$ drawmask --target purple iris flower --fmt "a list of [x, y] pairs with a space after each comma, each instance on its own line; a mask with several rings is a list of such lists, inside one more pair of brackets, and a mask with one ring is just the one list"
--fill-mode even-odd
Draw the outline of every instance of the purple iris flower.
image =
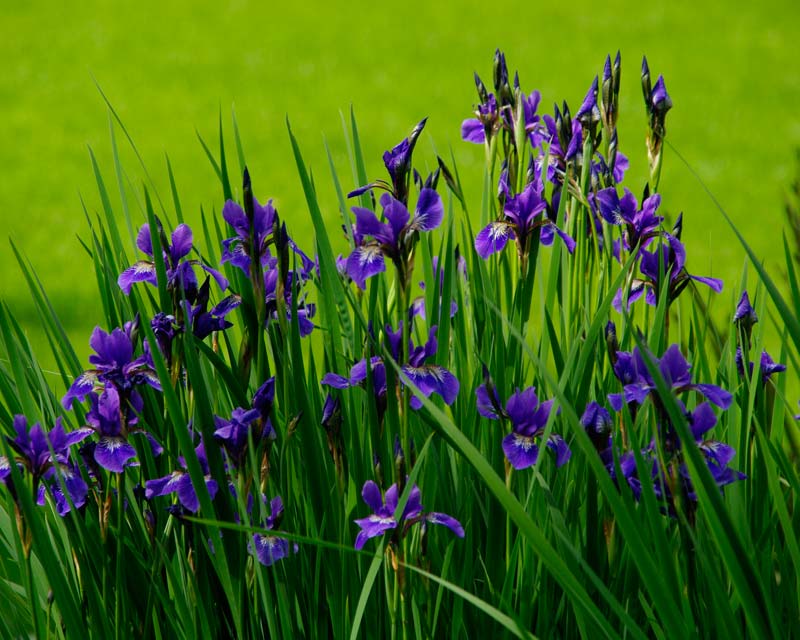
[[758, 322], [758, 317], [750, 302], [748, 293], [745, 289], [743, 292], [736, 309], [733, 319], [734, 323], [741, 323], [742, 325], [751, 327]]
[[[717, 419], [709, 404], [703, 401], [692, 412], [688, 412], [681, 406], [696, 444], [716, 484], [720, 489], [733, 482], [747, 478], [744, 474], [727, 466], [735, 455], [735, 450], [725, 443], [707, 438], [708, 432], [716, 425]], [[675, 456], [666, 462], [676, 472], [673, 481], [667, 480], [657, 457], [654, 442], [641, 451], [644, 467], [648, 472], [657, 498], [667, 500], [667, 513], [672, 516], [676, 516], [672, 488], [678, 488], [690, 501], [697, 501], [697, 496], [686, 465], [682, 460], [682, 454], [679, 440], [673, 433], [671, 444], [667, 451], [667, 455]], [[619, 465], [623, 480], [631, 487], [634, 497], [640, 500], [642, 485], [637, 470], [633, 452], [628, 451], [619, 456]], [[600, 454], [613, 480], [618, 480], [614, 465], [611, 442], [609, 439], [609, 446]]]
[[248, 434], [253, 431], [254, 446], [259, 446], [260, 442], [273, 440], [277, 437], [269, 417], [274, 399], [274, 377], [267, 380], [254, 394], [252, 408], [246, 410], [242, 408], [235, 408], [229, 421], [215, 415], [215, 438], [223, 445], [228, 456], [234, 466], [238, 468], [244, 463], [248, 442]]
[[347, 194], [348, 198], [357, 196], [377, 188], [387, 190], [397, 200], [407, 206], [408, 192], [412, 166], [412, 154], [417, 141], [426, 123], [426, 117], [415, 126], [410, 135], [392, 148], [384, 153], [383, 160], [390, 177], [391, 182], [379, 180], [363, 186]]
[[[630, 167], [630, 163], [628, 157], [621, 152], [617, 152], [614, 157], [613, 171], [611, 170], [603, 157], [602, 157], [599, 152], [595, 154], [591, 169], [593, 185], [600, 182], [601, 178], [609, 175], [615, 184], [621, 183], [624, 179], [625, 174]], [[594, 208], [594, 203], [590, 201], [590, 205]]]
[[[380, 198], [384, 216], [388, 222], [380, 222], [373, 211], [360, 207], [352, 207], [355, 216], [358, 244], [347, 260], [347, 273], [360, 288], [364, 290], [366, 279], [372, 276], [385, 271], [385, 256], [393, 261], [399, 268], [403, 268], [406, 255], [409, 250], [414, 232], [429, 231], [438, 227], [442, 222], [444, 211], [442, 202], [438, 192], [424, 187], [420, 192], [413, 219], [404, 203], [387, 193]], [[366, 240], [369, 235], [373, 240]]]
[[[424, 346], [416, 346], [409, 340], [407, 362], [401, 366], [401, 370], [414, 384], [425, 397], [429, 397], [434, 393], [439, 394], [447, 405], [452, 405], [459, 391], [459, 382], [453, 374], [442, 366], [424, 362], [435, 354], [437, 349], [436, 331], [438, 326], [433, 326], [429, 333], [429, 338]], [[367, 364], [365, 359], [355, 364], [351, 369], [349, 378], [333, 373], [326, 374], [320, 382], [324, 385], [339, 389], [360, 385], [367, 377]], [[385, 366], [380, 356], [373, 356], [370, 360], [374, 391], [379, 404], [384, 404], [387, 390]], [[402, 323], [395, 333], [388, 324], [385, 329], [391, 353], [397, 362], [401, 360]], [[423, 407], [422, 402], [416, 395], [410, 398], [410, 406], [417, 411]]]
[[418, 485], [413, 485], [409, 497], [399, 521], [395, 517], [399, 497], [398, 484], [393, 484], [386, 492], [385, 501], [377, 484], [369, 479], [362, 488], [362, 498], [374, 513], [365, 518], [355, 520], [361, 529], [356, 538], [355, 549], [361, 550], [368, 539], [380, 536], [387, 531], [398, 530], [402, 538], [411, 526], [419, 522], [445, 525], [458, 537], [463, 538], [465, 534], [462, 525], [454, 518], [446, 514], [437, 512], [424, 512], [421, 502], [421, 495]]
[[[742, 294], [734, 315], [733, 321], [737, 328], [737, 338], [741, 341], [745, 341], [748, 351], [751, 345], [752, 328], [758, 321], [758, 317], [750, 302], [746, 289]], [[737, 351], [737, 365], [741, 359], [741, 354]], [[742, 367], [740, 367], [740, 372], [742, 371]]]
[[37, 504], [44, 507], [47, 491], [51, 494], [55, 502], [56, 510], [59, 516], [64, 516], [71, 511], [73, 505], [77, 510], [85, 504], [88, 493], [88, 486], [82, 477], [79, 468], [70, 460], [65, 461], [54, 464], [43, 476], [43, 482], [39, 486], [37, 494]]
[[33, 476], [35, 485], [54, 465], [67, 463], [69, 456], [69, 447], [85, 439], [91, 433], [84, 430], [77, 430], [68, 434], [64, 431], [62, 419], [58, 417], [53, 428], [46, 434], [38, 422], [28, 428], [27, 419], [22, 415], [14, 415], [13, 426], [17, 436], [12, 439], [6, 436], [7, 442], [17, 455], [16, 460], [25, 470]]
[[222, 211], [223, 217], [234, 230], [237, 235], [223, 241], [223, 252], [221, 258], [222, 263], [229, 262], [243, 271], [246, 275], [250, 276], [250, 268], [251, 256], [257, 256], [261, 265], [266, 265], [271, 258], [269, 248], [276, 216], [276, 212], [270, 199], [264, 206], [260, 205], [255, 197], [251, 194], [253, 209], [252, 225], [241, 206], [232, 200], [227, 200]]
[[[402, 370], [425, 397], [430, 397], [434, 393], [439, 394], [447, 405], [452, 405], [459, 391], [459, 382], [453, 374], [443, 367], [433, 364], [426, 364], [425, 360], [435, 355], [438, 345], [436, 337], [437, 326], [433, 325], [430, 330], [426, 345], [415, 347], [409, 339], [409, 353], [408, 362], [402, 366]], [[411, 396], [410, 405], [415, 410], [422, 408], [422, 401], [416, 396]], [[386, 329], [388, 335], [392, 333], [388, 325]], [[398, 331], [402, 336], [402, 322]]]
[[98, 326], [94, 329], [89, 342], [96, 354], [89, 356], [89, 361], [95, 368], [86, 371], [75, 380], [62, 400], [64, 408], [69, 409], [75, 399], [82, 401], [99, 385], [103, 383], [111, 384], [125, 397], [132, 395], [134, 387], [143, 384], [147, 384], [157, 390], [161, 391], [161, 385], [155, 373], [151, 357], [145, 343], [145, 353], [137, 359], [133, 357], [134, 346], [129, 333], [117, 327], [111, 333], [107, 333]]
[[[279, 271], [276, 265], [264, 272], [264, 282], [267, 311], [272, 319], [277, 319], [277, 303], [279, 276]], [[283, 288], [283, 294], [286, 306], [286, 320], [292, 321], [292, 304], [293, 282], [297, 281], [300, 287], [307, 282], [312, 269], [301, 268], [287, 273], [286, 282]], [[305, 337], [311, 333], [315, 327], [311, 319], [316, 315], [316, 306], [311, 303], [305, 303], [305, 296], [298, 296], [297, 305], [297, 317], [300, 336]], [[313, 269], [314, 263], [309, 261]]]
[[[250, 548], [262, 565], [269, 566], [290, 555], [290, 544], [288, 540], [268, 533], [264, 534], [253, 534]], [[270, 501], [270, 514], [265, 521], [265, 528], [269, 531], [276, 530], [282, 518], [284, 508], [281, 497], [277, 496]], [[293, 549], [296, 554], [298, 545], [294, 544]]]
[[[692, 280], [702, 283], [718, 293], [722, 291], [723, 281], [716, 278], [690, 275], [685, 268], [686, 251], [683, 244], [674, 236], [663, 231], [661, 235], [667, 242], [659, 242], [657, 248], [653, 251], [641, 249], [639, 269], [646, 279], [635, 281], [628, 298], [628, 307], [644, 293], [646, 302], [652, 306], [656, 306], [660, 294], [666, 294], [671, 304]], [[623, 291], [619, 289], [612, 303], [615, 309], [621, 312], [623, 301]], [[660, 280], [660, 270], [663, 270], [665, 281]]]
[[479, 256], [486, 259], [493, 253], [501, 251], [510, 239], [516, 239], [518, 254], [522, 256], [527, 255], [530, 247], [530, 239], [537, 229], [543, 245], [551, 245], [555, 234], [561, 238], [570, 253], [574, 251], [575, 241], [563, 231], [545, 214], [547, 203], [543, 196], [543, 184], [537, 180], [526, 186], [521, 193], [506, 200], [503, 218], [491, 223], [479, 232], [475, 239], [475, 247]]
[[[148, 440], [154, 455], [158, 455], [164, 450], [151, 434], [136, 427], [137, 421], [134, 416], [128, 416], [125, 410], [120, 404], [120, 397], [114, 386], [108, 386], [99, 397], [96, 393], [90, 393], [91, 408], [85, 417], [88, 425], [99, 437], [93, 456], [96, 463], [107, 470], [116, 473], [121, 473], [137, 455], [135, 449], [128, 441], [128, 436], [136, 433], [144, 435]], [[140, 411], [141, 407], [136, 408]]]
[[[171, 243], [167, 244], [166, 251], [161, 252], [166, 272], [168, 289], [175, 291], [183, 290], [187, 299], [192, 299], [196, 293], [198, 284], [193, 268], [196, 264], [211, 275], [223, 290], [227, 288], [228, 282], [218, 271], [205, 265], [200, 260], [184, 260], [193, 248], [193, 237], [191, 229], [185, 224], [180, 224], [171, 234]], [[118, 285], [127, 296], [135, 282], [147, 282], [157, 287], [156, 267], [149, 225], [144, 223], [139, 232], [136, 243], [140, 250], [151, 258], [148, 260], [140, 260], [119, 275]], [[159, 236], [163, 233], [159, 222]]]
[[[381, 357], [373, 355], [369, 362], [369, 368], [371, 372], [372, 388], [380, 424], [387, 406], [387, 386], [385, 366]], [[320, 384], [340, 390], [364, 384], [367, 378], [367, 360], [363, 359], [353, 365], [347, 377], [331, 372], [324, 374]]]
[[595, 401], [591, 401], [587, 406], [580, 420], [580, 422], [589, 436], [593, 444], [598, 452], [602, 451], [607, 448], [609, 438], [612, 428], [612, 420], [609, 412]]
[[166, 357], [170, 357], [172, 344], [180, 329], [174, 316], [159, 311], [151, 320], [151, 328], [155, 336], [160, 352]]
[[[609, 401], [614, 411], [621, 411], [623, 404], [640, 405], [657, 389], [638, 347], [631, 353], [619, 351], [613, 369], [616, 376], [623, 384], [623, 393], [608, 394]], [[727, 409], [732, 403], [732, 394], [716, 385], [691, 383], [690, 365], [681, 353], [677, 344], [672, 344], [659, 359], [652, 357], [662, 377], [676, 395], [689, 390], [695, 390], [721, 409]]]
[[584, 129], [591, 131], [600, 120], [601, 116], [597, 101], [598, 93], [598, 78], [596, 75], [579, 109], [575, 115], [575, 120], [581, 123]]
[[[181, 456], [177, 459], [182, 468], [164, 477], [145, 481], [145, 498], [149, 500], [156, 497], [177, 493], [179, 501], [183, 508], [192, 513], [196, 513], [199, 508], [199, 500], [188, 472], [185, 459]], [[211, 499], [213, 500], [218, 490], [218, 484], [210, 475], [206, 453], [202, 442], [194, 449], [204, 475], [205, 484]]]
[[663, 217], [655, 214], [661, 202], [661, 196], [657, 193], [643, 200], [641, 209], [638, 208], [638, 203], [634, 195], [625, 187], [623, 197], [619, 198], [616, 187], [609, 187], [598, 192], [594, 201], [602, 217], [611, 224], [622, 226], [623, 230], [623, 242], [626, 249], [630, 251], [637, 246], [646, 247], [649, 243], [658, 233], [658, 228], [663, 221]]
[[[762, 384], [766, 384], [770, 379], [773, 374], [786, 371], [786, 366], [782, 364], [774, 362], [772, 358], [766, 351], [762, 351], [760, 359], [760, 367]], [[738, 372], [741, 377], [745, 376], [743, 356], [741, 347], [737, 347], [735, 359]], [[752, 361], [748, 363], [748, 375], [752, 376], [754, 368], [754, 364]]]
[[[38, 422], [29, 428], [25, 416], [16, 414], [12, 423], [16, 434], [15, 438], [6, 437], [7, 442], [16, 455], [14, 460], [18, 466], [31, 474], [38, 504], [44, 505], [46, 492], [48, 488], [55, 500], [58, 514], [64, 516], [70, 509], [70, 501], [77, 509], [85, 504], [88, 488], [77, 468], [70, 460], [70, 447], [86, 438], [91, 431], [77, 430], [67, 434], [64, 430], [61, 418], [57, 418], [54, 427], [46, 434]], [[0, 481], [7, 483], [10, 476], [10, 462], [5, 456], [0, 456]], [[61, 487], [62, 481], [69, 496], [68, 501]]]
[[[502, 444], [505, 455], [512, 467], [519, 470], [535, 465], [540, 451], [536, 440], [543, 435], [551, 412], [553, 399], [540, 403], [533, 387], [529, 387], [523, 391], [517, 390], [507, 401], [504, 410], [500, 411], [500, 400], [495, 389], [490, 390], [485, 383], [476, 390], [479, 414], [491, 419], [503, 419], [511, 422], [512, 432], [505, 437]], [[560, 467], [570, 459], [571, 452], [564, 439], [559, 434], [551, 433], [546, 444], [556, 454], [556, 466]]]
[[194, 303], [190, 303], [188, 298], [185, 302], [185, 314], [188, 325], [192, 327], [192, 332], [196, 339], [203, 340], [212, 333], [230, 328], [233, 324], [225, 319], [227, 315], [241, 304], [241, 297], [237, 295], [229, 295], [208, 311], [207, 309], [209, 300], [209, 282], [207, 278], [197, 293]]
[[461, 126], [461, 135], [463, 140], [474, 143], [483, 144], [487, 138], [491, 139], [497, 132], [500, 128], [502, 124], [499, 107], [495, 95], [492, 93], [487, 96], [486, 101], [477, 107], [475, 113], [476, 117], [464, 120]]
[[662, 116], [673, 106], [672, 100], [667, 92], [664, 79], [662, 75], [659, 75], [655, 85], [652, 89], [649, 99], [649, 106], [653, 112]]

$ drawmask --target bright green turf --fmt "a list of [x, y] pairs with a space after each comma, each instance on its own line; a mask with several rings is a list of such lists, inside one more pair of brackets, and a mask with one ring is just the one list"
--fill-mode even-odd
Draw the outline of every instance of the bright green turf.
[[[419, 118], [431, 116], [416, 157], [430, 161], [433, 141], [442, 152], [451, 144], [477, 210], [483, 150], [459, 140], [459, 126], [474, 104], [473, 69], [489, 81], [494, 47], [505, 49], [511, 68], [519, 68], [524, 90], [540, 89], [543, 109], [550, 113], [553, 101], [566, 98], [575, 109], [608, 52], [623, 51], [621, 147], [635, 166], [627, 185], [639, 196], [644, 168], [644, 115], [638, 83], [641, 55], [646, 52], [653, 74], [664, 73], [675, 107], [668, 119], [668, 139], [693, 163], [760, 255], [774, 268], [778, 264], [783, 195], [800, 137], [797, 25], [800, 13], [795, 2], [722, 3], [714, 10], [698, 10], [699, 3], [671, 2], [668, 9], [601, 2], [588, 14], [571, 3], [460, 3], [354, 3], [345, 11], [323, 3], [273, 2], [219, 9], [220, 3], [142, 3], [112, 11], [101, 2], [87, 1], [71, 9], [52, 10], [55, 3], [34, 2], [1, 8], [0, 85], [2, 236], [11, 235], [34, 263], [77, 345], [82, 348], [99, 312], [89, 274], [91, 262], [74, 237], [87, 231], [79, 194], [92, 214], [101, 208], [85, 145], [93, 147], [118, 208], [106, 108], [91, 78], [101, 84], [137, 143], [165, 201], [170, 200], [163, 154], [169, 153], [188, 219], [196, 221], [200, 206], [219, 209], [222, 203], [216, 180], [195, 136], [195, 127], [214, 146], [219, 110], [230, 134], [231, 107], [234, 103], [258, 198], [273, 197], [294, 234], [310, 228], [283, 121], [287, 113], [314, 171], [332, 229], [337, 215], [322, 142], [325, 133], [343, 176], [348, 176], [339, 112], [355, 105], [371, 176], [382, 175], [381, 152], [402, 138]], [[666, 209], [685, 212], [690, 271], [722, 277], [729, 283], [720, 303], [728, 307], [742, 270], [743, 254], [701, 188], [668, 150], [662, 182]], [[0, 294], [28, 328], [35, 319], [11, 251], [0, 250]], [[144, 176], [126, 147], [123, 159], [130, 179], [139, 186]]]

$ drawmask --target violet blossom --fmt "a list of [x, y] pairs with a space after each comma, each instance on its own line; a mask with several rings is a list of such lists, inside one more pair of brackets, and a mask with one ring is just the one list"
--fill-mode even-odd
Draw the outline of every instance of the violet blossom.
[[454, 517], [438, 512], [424, 512], [421, 502], [421, 494], [418, 486], [414, 484], [402, 513], [398, 518], [396, 514], [399, 496], [398, 484], [394, 484], [386, 491], [385, 501], [377, 484], [369, 479], [362, 488], [362, 497], [373, 513], [364, 518], [354, 520], [361, 529], [357, 535], [354, 547], [358, 550], [362, 549], [368, 539], [380, 536], [386, 532], [396, 530], [399, 537], [404, 537], [411, 526], [417, 523], [429, 523], [442, 525], [450, 529], [456, 536], [463, 538], [465, 534], [463, 527]]

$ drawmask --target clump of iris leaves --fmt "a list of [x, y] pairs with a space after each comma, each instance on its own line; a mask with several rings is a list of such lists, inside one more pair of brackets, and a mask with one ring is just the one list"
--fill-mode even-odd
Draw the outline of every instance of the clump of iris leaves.
[[[646, 60], [640, 69], [646, 120], [646, 156], [617, 138], [621, 58], [609, 59], [575, 112], [565, 102], [543, 115], [538, 91], [526, 94], [497, 51], [489, 88], [476, 74], [477, 104], [460, 133], [486, 160], [482, 201], [467, 202], [452, 158], [425, 175], [414, 161], [426, 120], [376, 162], [361, 153], [355, 117], [348, 125], [352, 178], [340, 175], [330, 154], [330, 172], [339, 201], [321, 202], [294, 135], [289, 134], [315, 235], [297, 238], [248, 171], [234, 119], [234, 139], [241, 180], [233, 178], [220, 125], [219, 153], [202, 144], [221, 182], [221, 198], [194, 231], [186, 224], [170, 167], [171, 202], [143, 187], [140, 211], [129, 210], [115, 141], [111, 136], [124, 215], [115, 212], [109, 187], [94, 163], [103, 208], [83, 244], [92, 258], [103, 315], [89, 337], [90, 361], [80, 362], [29, 262], [15, 250], [48, 337], [61, 381], [43, 372], [12, 312], [0, 307], [0, 425], [0, 567], [4, 633], [10, 636], [193, 637], [790, 637], [799, 627], [798, 471], [792, 447], [793, 415], [785, 397], [785, 362], [797, 365], [800, 295], [790, 251], [785, 249], [789, 303], [742, 238], [756, 273], [754, 289], [698, 275], [682, 241], [693, 221], [668, 215], [682, 204], [662, 201], [659, 191], [670, 99], [663, 77], [652, 80]], [[645, 185], [625, 180], [629, 162], [647, 163]], [[764, 349], [764, 334], [780, 339], [774, 360]], [[338, 209], [342, 224], [325, 226]]]

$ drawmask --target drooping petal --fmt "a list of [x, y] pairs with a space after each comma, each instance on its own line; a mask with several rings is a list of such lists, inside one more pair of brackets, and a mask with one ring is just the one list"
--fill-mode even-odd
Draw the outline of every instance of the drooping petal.
[[98, 381], [97, 372], [93, 370], [88, 370], [78, 376], [70, 387], [68, 391], [62, 399], [62, 405], [65, 409], [69, 410], [73, 404], [73, 400], [83, 401], [93, 390], [95, 385]]
[[379, 245], [366, 245], [356, 248], [347, 260], [347, 272], [351, 279], [363, 290], [365, 286], [366, 279], [370, 277], [386, 270], [383, 253]]
[[362, 528], [356, 538], [355, 547], [358, 551], [362, 548], [368, 539], [382, 535], [385, 532], [396, 528], [397, 524], [393, 517], [383, 517], [374, 514], [362, 519], [356, 519], [354, 522]]
[[552, 227], [552, 228], [558, 236], [564, 243], [567, 249], [570, 254], [574, 253], [576, 243], [574, 239], [556, 225], [554, 223], [549, 225], [545, 225], [545, 227]]
[[716, 278], [690, 275], [691, 279], [706, 285], [714, 291], [714, 292], [719, 293], [723, 290], [723, 280]]
[[460, 538], [464, 538], [465, 534], [463, 527], [458, 520], [446, 514], [438, 512], [430, 512], [425, 514], [424, 519], [428, 522], [435, 524], [442, 525], [450, 529], [454, 534]]
[[[188, 472], [178, 481], [176, 490], [180, 503], [188, 510], [196, 514], [200, 507], [199, 499]], [[206, 478], [205, 483], [210, 499], [214, 499], [218, 490], [218, 485], [216, 481], [210, 478]]]
[[501, 251], [506, 245], [509, 239], [514, 239], [515, 235], [512, 226], [508, 223], [501, 221], [497, 221], [491, 223], [479, 232], [475, 239], [475, 247], [478, 254], [481, 258], [486, 259], [492, 254]]
[[533, 437], [521, 435], [513, 431], [503, 439], [502, 446], [505, 455], [512, 467], [518, 470], [524, 469], [535, 464], [538, 457], [538, 447]]
[[463, 120], [461, 127], [461, 135], [462, 139], [469, 142], [481, 144], [485, 142], [485, 135], [484, 126], [482, 122], [476, 118]]
[[87, 437], [93, 433], [93, 429], [87, 427], [83, 427], [76, 430], [66, 435], [65, 442], [65, 448], [67, 448], [82, 441]]
[[290, 552], [290, 546], [288, 540], [271, 535], [253, 534], [252, 543], [257, 558], [262, 565], [266, 566], [270, 566], [276, 562], [289, 556]]
[[337, 389], [344, 389], [350, 387], [350, 381], [346, 378], [338, 374], [332, 373], [328, 373], [322, 378], [321, 383], [323, 385], [330, 386]]
[[495, 407], [501, 406], [500, 400], [495, 388], [494, 391], [494, 399], [491, 398], [485, 384], [480, 386], [476, 389], [477, 403], [477, 407], [479, 414], [487, 418], [495, 420], [499, 419], [499, 416]]
[[129, 295], [133, 284], [139, 282], [147, 282], [154, 286], [157, 286], [157, 280], [156, 269], [154, 263], [147, 261], [138, 261], [132, 266], [122, 272], [118, 278], [118, 285], [125, 294]]
[[168, 495], [176, 491], [178, 484], [184, 476], [189, 475], [182, 471], [174, 471], [169, 475], [145, 481], [145, 497], [148, 501], [154, 498]]
[[624, 398], [626, 403], [630, 403], [635, 402], [639, 404], [643, 404], [653, 389], [653, 387], [643, 382], [638, 382], [630, 384], [624, 386]]
[[[413, 367], [406, 365], [402, 368], [404, 372], [427, 398], [434, 392], [442, 396], [446, 404], [450, 405], [454, 401], [459, 389], [459, 383], [453, 374], [444, 368], [436, 365], [422, 365], [418, 367]], [[421, 403], [417, 397], [416, 402], [421, 408]]]
[[703, 451], [707, 458], [714, 460], [720, 467], [726, 467], [736, 454], [735, 449], [729, 445], [725, 443], [717, 441], [707, 441], [699, 444], [699, 448]]
[[200, 263], [200, 267], [210, 275], [215, 280], [222, 291], [225, 291], [228, 287], [229, 283], [227, 279], [217, 270], [207, 265]]
[[733, 397], [731, 393], [715, 385], [709, 384], [697, 384], [692, 386], [697, 390], [711, 402], [722, 409], [728, 409], [732, 402]]
[[124, 469], [126, 463], [136, 456], [136, 452], [134, 448], [121, 437], [107, 436], [102, 436], [97, 444], [94, 455], [95, 460], [99, 465], [112, 472], [121, 473]]
[[563, 437], [557, 434], [551, 434], [547, 442], [547, 446], [555, 452], [556, 456], [556, 467], [561, 467], [571, 458], [571, 451]]

